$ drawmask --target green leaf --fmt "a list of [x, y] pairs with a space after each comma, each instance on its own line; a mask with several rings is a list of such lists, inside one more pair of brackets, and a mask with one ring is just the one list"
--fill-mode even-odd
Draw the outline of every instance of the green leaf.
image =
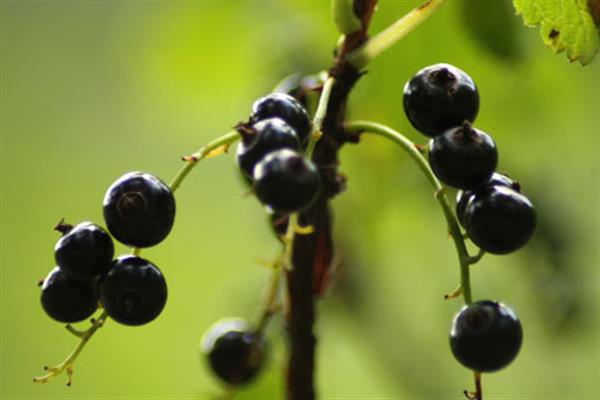
[[564, 51], [571, 62], [578, 60], [585, 65], [592, 61], [598, 51], [598, 32], [586, 0], [513, 0], [517, 14], [522, 16], [525, 24], [529, 26], [541, 25], [540, 31], [543, 42], [552, 48], [556, 53]]

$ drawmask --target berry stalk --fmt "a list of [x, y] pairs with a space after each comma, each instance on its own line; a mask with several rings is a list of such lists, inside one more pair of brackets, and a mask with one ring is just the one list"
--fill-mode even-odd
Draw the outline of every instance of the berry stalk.
[[450, 205], [443, 186], [438, 180], [429, 166], [428, 162], [418, 149], [414, 143], [400, 133], [384, 125], [378, 123], [366, 121], [355, 121], [345, 124], [346, 129], [355, 132], [368, 132], [373, 133], [391, 140], [402, 147], [411, 157], [427, 178], [434, 189], [435, 196], [444, 214], [448, 227], [448, 231], [454, 242], [458, 254], [460, 269], [460, 287], [454, 292], [458, 295], [462, 295], [466, 304], [472, 303], [472, 294], [470, 282], [470, 265], [480, 260], [484, 253], [480, 253], [473, 257], [469, 255], [461, 232], [458, 223]]
[[316, 111], [313, 120], [313, 127], [310, 140], [307, 147], [306, 154], [308, 158], [312, 158], [315, 146], [322, 136], [322, 125], [327, 112], [327, 108], [332, 89], [335, 83], [335, 78], [331, 77], [328, 77], [324, 84]]
[[203, 159], [209, 157], [214, 152], [218, 152], [221, 148], [225, 152], [229, 146], [240, 138], [239, 133], [235, 130], [230, 132], [215, 139], [204, 146], [190, 156], [183, 157], [183, 159], [186, 163], [171, 182], [169, 185], [173, 193], [177, 190], [186, 177], [197, 164], [199, 162]]
[[66, 385], [70, 386], [72, 382], [73, 365], [79, 355], [87, 343], [100, 327], [102, 327], [108, 317], [109, 316], [104, 310], [101, 315], [96, 319], [92, 319], [90, 328], [84, 331], [75, 330], [71, 325], [67, 325], [67, 330], [81, 339], [75, 348], [63, 362], [55, 366], [47, 367], [43, 367], [48, 373], [42, 376], [33, 378], [33, 382], [40, 383], [46, 383], [63, 372], [67, 372], [67, 380]]
[[413, 30], [420, 24], [428, 18], [443, 4], [444, 0], [427, 0], [426, 2], [417, 7], [390, 26], [367, 41], [363, 46], [348, 54], [347, 59], [357, 70], [364, 68], [368, 63], [393, 45]]
[[[187, 176], [200, 161], [206, 158], [226, 152], [231, 144], [240, 139], [239, 133], [235, 130], [233, 130], [211, 141], [191, 155], [182, 157], [182, 159], [186, 163], [180, 170], [169, 184], [172, 195], [178, 189]], [[141, 251], [139, 247], [133, 247], [131, 254], [135, 256], [139, 256]]]

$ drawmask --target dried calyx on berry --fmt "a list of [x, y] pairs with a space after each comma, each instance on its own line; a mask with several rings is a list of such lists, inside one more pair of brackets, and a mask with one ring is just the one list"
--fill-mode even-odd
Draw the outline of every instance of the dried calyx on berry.
[[155, 176], [141, 172], [131, 172], [122, 176], [110, 186], [105, 195], [103, 205], [104, 218], [108, 229], [113, 236], [120, 242], [130, 246], [142, 248], [156, 245], [166, 238], [173, 226], [175, 215], [175, 200], [172, 192], [168, 185]]
[[479, 110], [479, 96], [477, 88], [470, 76], [456, 67], [449, 64], [436, 64], [422, 69], [415, 74], [406, 84], [404, 88], [403, 103], [405, 112], [410, 122], [418, 131], [427, 136], [434, 137], [441, 134], [454, 127], [461, 125], [465, 120], [473, 123]]
[[54, 254], [56, 263], [64, 273], [71, 279], [82, 281], [89, 281], [97, 279], [108, 271], [111, 262], [114, 255], [114, 245], [111, 237], [104, 229], [97, 225], [90, 222], [83, 222], [73, 227], [60, 222], [55, 229], [61, 231], [64, 235], [57, 242], [54, 249]]
[[273, 151], [285, 148], [295, 150], [299, 150], [300, 146], [298, 137], [296, 131], [282, 119], [278, 118], [269, 118], [254, 123], [250, 128], [252, 134], [248, 136], [238, 144], [236, 158], [238, 166], [243, 175], [252, 181], [255, 166], [260, 161], [269, 153]]
[[435, 175], [443, 182], [451, 186], [462, 189], [474, 189], [484, 184], [492, 175], [498, 163], [498, 155], [495, 143], [489, 135], [482, 131], [472, 127], [470, 123], [466, 122], [461, 126], [451, 129], [431, 140], [429, 146], [429, 163]]

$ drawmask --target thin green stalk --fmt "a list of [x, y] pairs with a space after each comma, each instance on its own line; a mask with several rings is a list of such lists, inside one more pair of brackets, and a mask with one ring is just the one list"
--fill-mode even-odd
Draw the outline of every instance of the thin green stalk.
[[412, 10], [392, 25], [371, 38], [362, 46], [347, 55], [347, 61], [359, 70], [365, 67], [368, 63], [397, 42], [417, 27], [421, 23], [431, 16], [443, 3], [446, 0], [429, 0], [418, 7]]
[[90, 328], [85, 331], [79, 331], [67, 324], [67, 330], [81, 339], [75, 348], [64, 361], [56, 366], [48, 367], [44, 367], [44, 369], [49, 372], [43, 376], [33, 378], [33, 382], [44, 383], [49, 381], [63, 372], [67, 372], [67, 386], [70, 386], [72, 381], [73, 365], [75, 361], [87, 343], [99, 328], [102, 327], [108, 317], [107, 311], [103, 311], [101, 315], [96, 319], [92, 320], [92, 324]]
[[271, 318], [278, 311], [277, 300], [277, 295], [279, 291], [281, 276], [281, 268], [282, 260], [277, 260], [275, 263], [271, 272], [270, 281], [267, 287], [263, 304], [259, 319], [255, 329], [258, 336], [264, 336], [266, 328]]
[[313, 127], [309, 143], [307, 147], [306, 154], [309, 159], [311, 158], [315, 147], [322, 135], [322, 124], [326, 114], [330, 96], [336, 80], [332, 77], [328, 77], [323, 86], [316, 112], [313, 118]]
[[[217, 138], [207, 144], [190, 156], [183, 157], [185, 164], [175, 176], [169, 185], [173, 194], [178, 189], [183, 181], [196, 165], [213, 151], [223, 146], [228, 146], [240, 138], [239, 133], [235, 130], [232, 131]], [[141, 248], [133, 248], [131, 254], [135, 256], [140, 256]]]
[[435, 190], [435, 196], [443, 211], [447, 224], [449, 233], [453, 240], [458, 254], [460, 269], [460, 291], [466, 304], [472, 303], [472, 296], [470, 282], [470, 271], [469, 267], [472, 259], [468, 253], [458, 224], [455, 216], [450, 206], [444, 188], [435, 176], [429, 166], [428, 162], [418, 149], [414, 143], [400, 133], [384, 125], [378, 123], [367, 121], [354, 121], [345, 124], [345, 128], [351, 131], [360, 132], [369, 132], [382, 136], [391, 140], [401, 146], [411, 157], [426, 177]]
[[346, 35], [351, 34], [359, 30], [362, 26], [361, 19], [357, 17], [354, 11], [354, 4], [353, 0], [332, 0], [332, 15], [335, 24], [341, 34]]
[[240, 138], [240, 134], [234, 130], [210, 142], [201, 148], [195, 153], [190, 156], [184, 158], [186, 163], [171, 182], [169, 185], [173, 193], [177, 190], [185, 178], [200, 161], [213, 151], [222, 146], [228, 146]]

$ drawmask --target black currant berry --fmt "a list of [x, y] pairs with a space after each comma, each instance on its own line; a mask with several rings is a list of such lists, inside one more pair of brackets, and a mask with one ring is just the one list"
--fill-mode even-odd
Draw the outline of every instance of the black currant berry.
[[149, 247], [157, 244], [163, 240], [170, 232], [174, 222], [175, 212], [175, 199], [169, 187], [157, 177], [146, 173], [138, 172], [132, 172], [124, 175], [112, 184], [107, 191], [104, 198], [103, 207], [104, 217], [109, 231], [120, 242], [130, 246], [139, 247]]
[[473, 80], [463, 71], [449, 64], [437, 64], [425, 68], [417, 72], [406, 84], [404, 88], [403, 104], [405, 112], [409, 120], [416, 129], [427, 136], [434, 137], [443, 133], [449, 129], [460, 125], [465, 121], [473, 122], [477, 115], [479, 107], [479, 95]]
[[321, 184], [319, 173], [313, 163], [292, 150], [285, 149], [273, 152], [268, 155], [256, 166], [254, 171], [255, 191], [259, 200], [273, 211], [279, 213], [286, 213], [300, 211], [309, 206], [316, 198], [319, 192]]
[[495, 254], [504, 254], [512, 252], [524, 246], [533, 235], [536, 226], [537, 214], [531, 202], [523, 195], [510, 188], [499, 186], [493, 186], [477, 192], [467, 204], [464, 215], [464, 223], [467, 234], [476, 245], [487, 252]]
[[295, 130], [283, 120], [278, 118], [270, 118], [255, 123], [252, 127], [255, 133], [251, 138], [250, 143], [244, 143], [244, 140], [238, 144], [236, 160], [239, 167], [243, 174], [248, 178], [252, 179], [254, 168], [258, 162], [264, 158], [269, 153], [275, 150], [287, 148], [294, 150], [299, 150], [299, 143], [297, 134]]
[[302, 104], [292, 96], [284, 93], [273, 93], [261, 98], [254, 103], [252, 108], [251, 121], [255, 123], [268, 118], [279, 118], [283, 120], [293, 128], [296, 132], [301, 145], [306, 144], [309, 138], [311, 130], [311, 122], [308, 113]]
[[65, 234], [57, 243], [54, 250], [55, 260], [60, 269], [70, 278], [75, 280], [88, 281], [95, 279], [107, 272], [114, 255], [114, 246], [111, 237], [104, 229], [97, 225], [90, 222], [84, 222], [79, 224]]
[[241, 385], [249, 382], [257, 375], [263, 365], [265, 344], [249, 326], [244, 320], [236, 319], [227, 319], [216, 322], [205, 334], [202, 341], [202, 348], [207, 357], [210, 368], [224, 383], [231, 385]]
[[481, 190], [491, 186], [502, 186], [511, 188], [520, 193], [520, 184], [507, 176], [496, 172], [494, 172], [488, 181], [485, 182], [481, 187], [474, 190], [469, 190], [465, 191], [459, 190], [456, 196], [456, 214], [461, 225], [464, 227], [464, 214], [467, 203], [470, 200], [477, 190]]
[[500, 303], [489, 301], [480, 301], [464, 307], [454, 318], [450, 333], [450, 347], [456, 359], [467, 368], [480, 372], [492, 372], [504, 368], [515, 358], [519, 351], [522, 343], [522, 328], [520, 322], [515, 314], [511, 309]]
[[443, 182], [451, 186], [462, 189], [474, 189], [484, 184], [491, 176], [497, 166], [498, 156], [495, 143], [490, 136], [466, 123], [462, 126], [451, 129], [431, 140], [429, 146], [429, 163], [435, 175]]
[[91, 316], [96, 310], [98, 306], [98, 292], [94, 283], [77, 281], [68, 278], [59, 267], [55, 267], [43, 281], [40, 300], [43, 308], [49, 317], [57, 321], [65, 323], [79, 322]]
[[153, 320], [160, 314], [164, 307], [167, 299], [167, 289], [166, 282], [162, 273], [154, 264], [142, 258], [134, 256], [122, 256], [113, 261], [110, 271], [100, 282], [100, 300], [105, 310], [112, 319], [124, 325], [143, 325]]

